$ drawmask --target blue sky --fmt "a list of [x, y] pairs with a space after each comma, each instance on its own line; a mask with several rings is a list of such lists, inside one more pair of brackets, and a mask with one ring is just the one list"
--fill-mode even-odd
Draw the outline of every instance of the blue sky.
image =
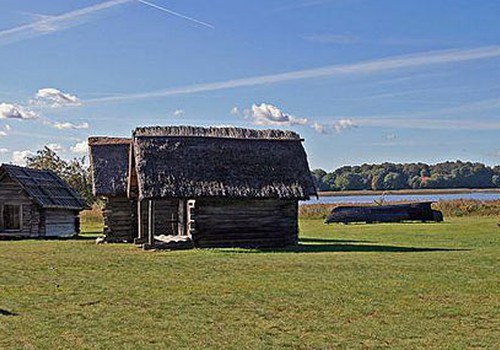
[[48, 144], [66, 158], [84, 155], [86, 138], [91, 135], [128, 136], [137, 125], [229, 125], [243, 127], [293, 129], [304, 137], [311, 167], [330, 170], [343, 165], [390, 161], [395, 162], [435, 162], [458, 159], [484, 162], [491, 165], [500, 163], [500, 2], [461, 0], [395, 1], [347, 0], [234, 1], [100, 0], [1, 0], [0, 5], [0, 162], [22, 162], [22, 157]]

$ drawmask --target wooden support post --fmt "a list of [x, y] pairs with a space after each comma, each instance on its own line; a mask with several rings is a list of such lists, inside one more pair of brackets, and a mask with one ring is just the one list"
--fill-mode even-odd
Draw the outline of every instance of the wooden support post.
[[150, 247], [153, 247], [154, 243], [155, 227], [154, 204], [155, 204], [154, 200], [149, 200], [148, 213], [148, 243]]
[[179, 200], [178, 215], [178, 235], [182, 236], [186, 235], [186, 221], [185, 216], [186, 208], [186, 200], [182, 199]]
[[137, 204], [137, 238], [135, 241], [136, 244], [141, 244], [145, 243], [146, 239], [144, 232], [142, 216], [142, 201], [138, 199]]

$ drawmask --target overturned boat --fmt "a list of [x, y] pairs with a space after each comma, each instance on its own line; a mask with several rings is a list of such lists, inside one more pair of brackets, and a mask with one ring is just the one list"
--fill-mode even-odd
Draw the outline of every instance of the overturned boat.
[[378, 223], [411, 221], [432, 222], [439, 222], [443, 221], [443, 215], [441, 211], [433, 210], [431, 207], [432, 202], [420, 202], [416, 203], [389, 205], [365, 206], [340, 206], [333, 209], [326, 219], [324, 223], [343, 223], [345, 224], [357, 222]]

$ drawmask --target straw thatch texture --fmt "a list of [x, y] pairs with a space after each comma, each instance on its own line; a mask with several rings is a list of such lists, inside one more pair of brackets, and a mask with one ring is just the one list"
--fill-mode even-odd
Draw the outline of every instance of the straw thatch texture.
[[167, 127], [136, 128], [133, 143], [140, 198], [193, 198], [214, 197], [239, 198], [307, 199], [316, 192], [310, 173], [305, 152], [298, 134], [289, 131], [267, 130], [262, 131], [234, 128]]
[[272, 129], [260, 130], [231, 127], [209, 127], [209, 128], [193, 126], [157, 126], [153, 127], [143, 127], [137, 128], [134, 132], [134, 137], [147, 136], [153, 137], [156, 136], [183, 137], [202, 137], [242, 139], [260, 139], [289, 140], [301, 140], [299, 135], [293, 131]]
[[80, 195], [56, 174], [49, 170], [38, 170], [6, 164], [2, 164], [0, 168], [0, 177], [6, 174], [22, 188], [32, 200], [42, 208], [49, 209], [62, 209], [81, 210], [87, 208], [87, 205]]
[[125, 138], [97, 137], [90, 137], [88, 141], [90, 149], [90, 157], [93, 182], [93, 193], [97, 196], [119, 196], [126, 195], [129, 163], [129, 155], [131, 139]]

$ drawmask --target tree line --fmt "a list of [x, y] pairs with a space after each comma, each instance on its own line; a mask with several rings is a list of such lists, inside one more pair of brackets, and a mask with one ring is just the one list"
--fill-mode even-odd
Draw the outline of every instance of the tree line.
[[365, 164], [358, 166], [343, 166], [329, 173], [320, 168], [312, 171], [313, 178], [318, 189], [322, 191], [369, 190], [429, 189], [476, 188], [500, 188], [500, 165], [491, 167], [481, 163], [463, 162], [458, 160], [453, 162], [444, 162], [432, 165], [421, 163], [415, 163], [397, 164], [393, 163], [373, 164]]

